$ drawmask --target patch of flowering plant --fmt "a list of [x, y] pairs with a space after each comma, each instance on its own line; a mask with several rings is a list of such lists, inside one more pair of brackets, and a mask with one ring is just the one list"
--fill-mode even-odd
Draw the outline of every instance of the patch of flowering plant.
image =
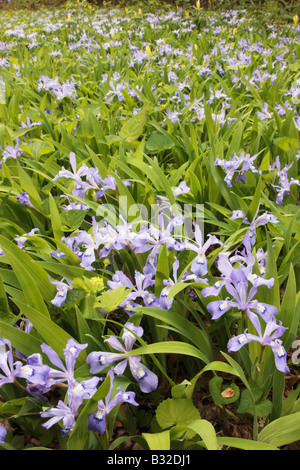
[[[0, 447], [4, 449], [51, 448], [74, 450], [123, 449], [127, 441], [142, 448], [213, 450], [225, 448], [278, 449], [300, 439], [298, 374], [300, 229], [299, 186], [300, 124], [298, 62], [300, 32], [297, 14], [278, 26], [268, 13], [243, 10], [205, 11], [198, 0], [193, 7], [171, 9], [163, 6], [97, 7], [85, 1], [67, 2], [57, 10], [3, 11], [0, 20]], [[249, 424], [250, 440], [240, 437], [237, 423]], [[214, 411], [214, 419], [204, 419], [203, 404]]]

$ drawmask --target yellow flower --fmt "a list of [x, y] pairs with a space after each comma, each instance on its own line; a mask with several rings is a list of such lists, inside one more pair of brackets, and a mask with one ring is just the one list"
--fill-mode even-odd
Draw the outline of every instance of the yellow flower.
[[237, 28], [233, 28], [232, 32], [234, 36], [235, 35], [237, 34]]
[[68, 15], [67, 20], [70, 21], [71, 21], [72, 17], [71, 19], [71, 15]]
[[151, 49], [149, 45], [148, 44], [145, 48], [147, 55], [150, 56], [151, 54]]
[[197, 0], [196, 3], [196, 8], [197, 10], [200, 9], [200, 0]]
[[103, 279], [99, 277], [93, 277], [90, 279], [91, 283], [91, 287], [92, 289], [95, 293], [103, 289], [104, 286]]
[[295, 25], [297, 25], [299, 20], [299, 18], [297, 14], [295, 16], [294, 14], [293, 20]]
[[194, 48], [196, 52], [198, 49], [198, 48], [197, 44], [194, 44]]
[[185, 14], [188, 19], [189, 16], [189, 11], [185, 11]]

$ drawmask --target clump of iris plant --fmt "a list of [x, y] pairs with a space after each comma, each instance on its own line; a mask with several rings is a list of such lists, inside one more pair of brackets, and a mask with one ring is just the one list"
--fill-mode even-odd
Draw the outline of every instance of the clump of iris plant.
[[[220, 300], [208, 302], [207, 309], [212, 315], [212, 320], [217, 320], [227, 312], [236, 309], [240, 311], [242, 315], [242, 326], [245, 327], [245, 322], [250, 321], [258, 335], [249, 334], [247, 327], [242, 334], [235, 336], [228, 341], [228, 350], [233, 352], [238, 350], [246, 344], [252, 341], [256, 341], [260, 343], [262, 347], [262, 353], [266, 345], [272, 348], [275, 358], [275, 364], [278, 370], [282, 372], [288, 372], [289, 370], [286, 363], [287, 355], [280, 338], [286, 330], [280, 321], [278, 325], [275, 317], [278, 313], [278, 309], [273, 305], [261, 301], [255, 298], [259, 292], [259, 287], [264, 286], [271, 288], [274, 284], [274, 278], [267, 279], [262, 275], [258, 275], [254, 270], [256, 260], [254, 256], [251, 252], [251, 241], [248, 233], [243, 240], [244, 249], [240, 252], [236, 252], [232, 257], [227, 253], [221, 253], [218, 258], [217, 265], [220, 275], [220, 280], [216, 282], [213, 286], [204, 287], [202, 291], [202, 297], [218, 296], [225, 289], [227, 298]], [[262, 330], [261, 319], [265, 325], [264, 331]]]

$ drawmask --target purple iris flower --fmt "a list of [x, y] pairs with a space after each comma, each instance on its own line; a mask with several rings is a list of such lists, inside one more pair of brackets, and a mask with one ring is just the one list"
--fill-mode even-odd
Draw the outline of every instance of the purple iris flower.
[[249, 334], [246, 329], [245, 332], [230, 339], [227, 346], [229, 352], [233, 352], [237, 351], [246, 344], [252, 341], [257, 341], [263, 346], [270, 346], [274, 354], [276, 368], [280, 371], [285, 373], [290, 371], [286, 363], [287, 359], [287, 354], [283, 346], [282, 347], [282, 342], [279, 338], [283, 335], [287, 328], [283, 327], [281, 321], [279, 325], [277, 324], [275, 319], [272, 318], [267, 322], [263, 336], [259, 331], [258, 337], [257, 335]]
[[42, 399], [47, 400], [43, 395], [50, 391], [53, 384], [51, 377], [49, 376], [51, 369], [49, 366], [43, 364], [43, 359], [40, 353], [35, 353], [28, 357], [25, 365], [21, 364], [20, 377], [24, 378], [27, 382], [26, 387], [27, 391], [36, 398], [42, 400]]
[[171, 288], [177, 281], [177, 273], [179, 266], [179, 262], [177, 258], [176, 257], [173, 266], [173, 281], [171, 278], [167, 280], [166, 278], [163, 282], [165, 286], [162, 290], [160, 296], [160, 307], [165, 309], [168, 310], [172, 307], [173, 301], [173, 297], [171, 300], [167, 301], [168, 296]]
[[76, 413], [70, 407], [60, 400], [56, 407], [50, 408], [47, 410], [40, 413], [40, 416], [44, 418], [51, 418], [46, 422], [41, 425], [47, 429], [48, 429], [57, 423], [62, 420], [64, 428], [62, 431], [63, 436], [64, 435], [71, 431], [74, 427], [76, 423]]
[[168, 222], [165, 228], [164, 215], [161, 211], [158, 216], [158, 226], [151, 223], [148, 229], [144, 226], [140, 231], [140, 232], [133, 237], [131, 241], [131, 245], [135, 252], [136, 253], [143, 253], [150, 251], [143, 270], [144, 274], [154, 276], [156, 272], [157, 261], [161, 246], [165, 246], [169, 249], [178, 251], [182, 251], [183, 247], [181, 241], [176, 239], [173, 233], [175, 228], [183, 224], [184, 221], [182, 216], [175, 216]]
[[133, 307], [141, 306], [134, 302], [138, 299], [142, 299], [146, 307], [153, 307], [157, 306], [158, 302], [158, 298], [147, 289], [155, 284], [155, 282], [152, 278], [153, 278], [152, 273], [146, 275], [135, 270], [135, 286], [133, 283], [122, 271], [117, 270], [112, 277], [112, 281], [108, 281], [107, 283], [110, 288], [114, 289], [125, 285], [128, 289], [132, 289], [130, 293], [126, 297], [124, 301], [120, 305], [130, 316], [135, 312], [128, 310]]
[[185, 181], [182, 181], [179, 185], [179, 186], [174, 189], [172, 189], [173, 194], [175, 198], [180, 195], [188, 193], [190, 190], [190, 189], [187, 185]]
[[97, 223], [95, 218], [93, 218], [93, 235], [97, 249], [102, 246], [98, 253], [100, 259], [107, 257], [112, 249], [119, 251], [130, 245], [131, 241], [135, 235], [131, 231], [132, 225], [129, 223], [120, 215], [120, 219], [122, 222], [122, 224], [118, 224], [114, 229], [109, 223], [105, 223], [105, 227], [102, 227]]
[[[244, 248], [241, 252], [236, 251], [234, 255], [230, 257], [228, 253], [220, 253], [217, 260], [217, 267], [221, 274], [221, 279], [216, 282], [213, 286], [204, 287], [201, 294], [204, 298], [210, 296], [218, 296], [224, 285], [233, 298], [230, 301], [228, 296], [225, 301], [217, 301], [209, 303], [207, 308], [214, 315], [213, 318], [218, 318], [224, 313], [234, 307], [236, 307], [242, 310], [248, 309], [249, 317], [251, 321], [255, 324], [258, 330], [259, 320], [256, 314], [252, 310], [267, 320], [278, 313], [276, 308], [253, 299], [257, 292], [259, 286], [266, 285], [269, 289], [273, 286], [275, 278], [267, 279], [252, 272], [255, 264], [256, 260], [251, 251], [250, 237], [248, 233], [243, 240]], [[238, 261], [239, 267], [235, 269], [233, 265]], [[248, 284], [252, 285], [248, 293]]]
[[[237, 251], [230, 258], [228, 253], [220, 253], [217, 262], [217, 267], [221, 274], [221, 279], [212, 286], [206, 287], [202, 290], [202, 297], [213, 296], [217, 296], [224, 286], [230, 296], [225, 299], [211, 302], [207, 305], [207, 310], [213, 315], [212, 318], [216, 319], [232, 308], [237, 308], [243, 311], [248, 311], [250, 320], [259, 331], [259, 320], [256, 313], [266, 322], [272, 319], [278, 312], [276, 307], [254, 299], [258, 291], [258, 286], [265, 285], [270, 289], [274, 283], [274, 278], [266, 279], [262, 276], [258, 275], [252, 271], [256, 261], [254, 256], [251, 252], [251, 243], [249, 234], [247, 234], [243, 240], [244, 248], [241, 252]], [[237, 268], [233, 266], [237, 261], [239, 264]]]
[[85, 192], [89, 189], [94, 187], [87, 182], [82, 180], [82, 177], [87, 175], [89, 169], [85, 163], [77, 170], [76, 157], [75, 152], [70, 152], [69, 157], [70, 164], [73, 171], [66, 170], [63, 166], [62, 168], [53, 179], [53, 182], [60, 178], [65, 177], [63, 178], [74, 179], [74, 185], [72, 190], [72, 194], [77, 197], [85, 198]]
[[116, 96], [120, 102], [123, 102], [125, 100], [122, 90], [126, 89], [126, 87], [123, 83], [119, 83], [115, 84], [112, 80], [110, 80], [109, 85], [111, 89], [109, 90], [104, 98], [106, 101], [106, 102], [110, 103], [114, 98]]
[[116, 190], [116, 181], [114, 177], [115, 176], [109, 175], [103, 179], [102, 180], [101, 182], [102, 186], [101, 190], [97, 192], [96, 197], [98, 199], [102, 197], [105, 193], [107, 189], [110, 189], [114, 191]]
[[[175, 299], [171, 298], [168, 302], [168, 297], [171, 287], [178, 282], [177, 272], [179, 267], [179, 262], [176, 257], [173, 266], [173, 279], [169, 278], [170, 279], [164, 279], [162, 283], [166, 286], [162, 290], [160, 294], [159, 303], [159, 308], [162, 308], [168, 310], [172, 307], [173, 301]], [[207, 279], [200, 278], [196, 275], [187, 271], [183, 275], [181, 279], [182, 282], [191, 281], [195, 282], [208, 283]]]
[[276, 204], [281, 205], [283, 204], [283, 198], [291, 194], [291, 186], [296, 184], [296, 185], [300, 186], [300, 181], [293, 178], [289, 179], [288, 176], [288, 170], [293, 166], [293, 161], [290, 165], [286, 165], [282, 170], [280, 161], [279, 156], [277, 156], [274, 163], [270, 168], [270, 170], [277, 169], [278, 185], [272, 184], [272, 186], [276, 189], [277, 193]]
[[131, 372], [133, 376], [138, 383], [140, 388], [144, 393], [148, 393], [156, 389], [158, 385], [158, 377], [142, 363], [140, 356], [129, 356], [123, 355], [130, 351], [131, 351], [136, 340], [136, 335], [140, 337], [143, 335], [143, 328], [135, 326], [132, 322], [127, 322], [124, 326], [124, 331], [122, 335], [122, 338], [124, 345], [114, 336], [112, 336], [106, 340], [115, 350], [119, 351], [119, 353], [103, 352], [91, 352], [88, 356], [86, 361], [90, 366], [90, 372], [95, 374], [100, 372], [117, 361], [121, 361], [113, 368], [115, 373], [119, 375], [123, 374], [128, 364]]
[[172, 111], [168, 108], [166, 111], [166, 115], [172, 123], [176, 123], [181, 121], [180, 120], [179, 117], [181, 113], [178, 111], [174, 110]]
[[41, 343], [41, 349], [47, 356], [51, 362], [57, 369], [51, 369], [49, 373], [49, 378], [52, 379], [52, 385], [58, 382], [65, 381], [69, 384], [74, 382], [74, 369], [77, 357], [79, 356], [80, 352], [88, 346], [88, 344], [80, 344], [76, 343], [74, 339], [70, 338], [67, 342], [66, 347], [64, 350], [65, 362], [65, 366], [64, 364], [56, 352], [50, 346], [45, 343]]
[[2, 162], [6, 162], [7, 158], [9, 158], [18, 159], [21, 155], [21, 150], [19, 146], [19, 140], [17, 137], [16, 141], [16, 145], [14, 147], [7, 144], [5, 150], [2, 151], [2, 160], [0, 163], [0, 168], [2, 168]]
[[27, 115], [26, 119], [26, 123], [22, 122], [21, 121], [20, 125], [21, 123], [20, 128], [30, 128], [34, 126], [39, 126], [43, 124], [40, 122], [31, 122], [29, 117]]
[[233, 211], [230, 220], [234, 220], [240, 218], [244, 218], [243, 223], [250, 225], [247, 234], [249, 234], [250, 238], [251, 245], [254, 246], [256, 242], [256, 227], [259, 226], [265, 225], [268, 223], [276, 224], [279, 222], [278, 221], [275, 216], [266, 212], [259, 216], [258, 215], [260, 204], [259, 205], [257, 211], [251, 222], [249, 222], [244, 211], [236, 210], [238, 211]]
[[49, 278], [50, 283], [56, 285], [57, 293], [53, 299], [52, 298], [51, 303], [57, 307], [61, 306], [65, 303], [68, 291], [72, 289], [72, 283], [70, 280], [66, 279], [67, 283], [66, 283], [62, 281], [52, 280]]
[[[93, 230], [92, 234], [88, 233], [85, 231], [79, 231], [77, 236], [68, 241], [73, 250], [77, 250], [78, 246], [80, 246], [85, 249], [80, 253], [81, 266], [88, 270], [94, 270], [92, 263], [96, 261], [96, 252], [97, 252], [99, 259], [106, 258], [112, 249], [121, 250], [130, 244], [130, 242], [134, 235], [130, 230], [132, 225], [128, 223], [121, 217], [119, 218], [123, 221], [123, 225], [117, 225], [115, 230], [111, 225], [106, 223], [105, 227], [101, 227], [93, 216], [92, 222]], [[103, 248], [99, 249], [101, 245]]]
[[3, 444], [4, 443], [6, 438], [7, 432], [6, 428], [2, 425], [0, 425], [0, 444]]
[[88, 399], [92, 397], [96, 391], [98, 383], [103, 380], [102, 378], [96, 377], [92, 377], [92, 378], [85, 380], [81, 382], [77, 382], [75, 379], [71, 379], [68, 384], [69, 385], [68, 392], [68, 404], [70, 408], [76, 413], [81, 404], [82, 404], [84, 399]]
[[114, 374], [112, 370], [109, 371], [110, 381], [110, 389], [108, 394], [105, 398], [104, 403], [102, 399], [98, 403], [98, 407], [97, 411], [91, 414], [88, 419], [88, 429], [99, 433], [100, 434], [104, 434], [106, 427], [106, 419], [111, 410], [120, 403], [129, 403], [135, 406], [139, 406], [135, 399], [135, 392], [126, 392], [123, 387], [118, 387], [118, 392], [112, 397]]
[[62, 207], [65, 211], [74, 210], [88, 210], [89, 208], [89, 207], [81, 202], [75, 202], [71, 200], [70, 199], [67, 195], [62, 195], [59, 197], [64, 198], [66, 198], [67, 199], [69, 203], [68, 205], [64, 204], [63, 203]]
[[17, 243], [17, 246], [22, 249], [23, 248], [25, 243], [28, 239], [27, 236], [32, 236], [36, 233], [34, 232], [38, 232], [39, 230], [38, 228], [35, 228], [30, 231], [30, 232], [23, 234], [25, 235], [18, 236], [14, 239]]
[[28, 206], [33, 207], [30, 201], [29, 195], [25, 192], [21, 192], [19, 196], [16, 197], [20, 204]]
[[15, 365], [14, 361], [12, 349], [10, 341], [4, 338], [0, 339], [0, 340], [0, 368], [4, 374], [0, 373], [0, 387], [5, 384], [9, 383], [13, 383], [18, 375], [22, 364], [19, 360]]
[[246, 171], [251, 170], [253, 174], [258, 172], [253, 163], [256, 159], [258, 155], [253, 155], [252, 157], [244, 152], [243, 152], [238, 156], [234, 151], [234, 156], [228, 160], [224, 159], [223, 160], [216, 158], [214, 164], [222, 167], [226, 174], [224, 180], [227, 184], [228, 187], [232, 187], [232, 180], [235, 174], [237, 173], [236, 181], [240, 181], [245, 182], [246, 179], [245, 174]]
[[269, 119], [272, 118], [273, 114], [274, 113], [269, 112], [268, 109], [268, 105], [265, 101], [263, 105], [263, 110], [258, 112], [258, 118], [261, 120]]
[[242, 266], [241, 266], [232, 270], [230, 276], [226, 280], [224, 284], [227, 291], [232, 298], [228, 297], [224, 300], [210, 302], [207, 306], [207, 310], [212, 314], [212, 319], [220, 318], [224, 313], [233, 308], [236, 308], [242, 311], [253, 310], [261, 316], [266, 323], [273, 318], [278, 312], [277, 307], [253, 299], [258, 290], [256, 284], [253, 284], [248, 293], [248, 289], [249, 281], [245, 271]]
[[136, 253], [144, 253], [151, 250], [149, 257], [150, 256], [156, 256], [159, 252], [161, 246], [166, 245], [167, 249], [177, 250], [181, 251], [181, 243], [175, 239], [172, 234], [175, 227], [182, 225], [184, 221], [182, 216], [177, 216], [171, 219], [165, 227], [164, 219], [164, 215], [161, 211], [158, 216], [158, 226], [151, 224], [148, 229], [143, 228], [137, 236], [132, 240], [132, 244]]
[[194, 229], [195, 241], [196, 243], [187, 242], [184, 244], [184, 248], [195, 252], [197, 256], [192, 263], [191, 268], [192, 273], [198, 276], [203, 276], [208, 272], [207, 267], [207, 260], [205, 254], [208, 249], [211, 245], [216, 244], [222, 245], [222, 242], [212, 235], [208, 235], [208, 239], [203, 245], [203, 239], [201, 230], [198, 225], [194, 224]]
[[[185, 181], [182, 181], [176, 188], [172, 188], [172, 190], [175, 200], [179, 195], [188, 193], [190, 190]], [[166, 196], [157, 196], [157, 201], [160, 206], [160, 210], [161, 212], [167, 208], [169, 208], [170, 211], [173, 216], [174, 214], [172, 208], [172, 206], [169, 200]]]

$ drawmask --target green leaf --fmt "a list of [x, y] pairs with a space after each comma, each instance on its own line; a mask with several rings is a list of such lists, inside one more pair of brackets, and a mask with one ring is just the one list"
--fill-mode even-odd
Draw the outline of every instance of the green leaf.
[[2, 277], [0, 274], [0, 318], [2, 321], [9, 320], [11, 316], [11, 314], [9, 308], [7, 296], [4, 286]]
[[241, 414], [245, 414], [245, 413], [253, 415], [256, 411], [256, 415], [261, 418], [269, 416], [270, 413], [272, 409], [272, 403], [268, 400], [264, 400], [256, 404], [255, 405], [255, 409], [254, 411], [253, 405], [253, 401], [250, 394], [248, 390], [243, 390], [240, 403], [237, 409], [237, 412]]
[[188, 429], [193, 431], [199, 435], [202, 439], [208, 451], [209, 450], [218, 450], [220, 449], [217, 442], [217, 438], [215, 430], [213, 426], [209, 421], [203, 419], [199, 419], [187, 425]]
[[179, 355], [181, 354], [190, 356], [203, 361], [203, 362], [207, 362], [207, 358], [200, 350], [189, 344], [183, 342], [175, 341], [170, 341], [166, 342], [160, 342], [143, 346], [126, 353], [123, 355], [129, 356], [133, 355], [154, 354], [174, 354]]
[[259, 434], [257, 441], [272, 445], [276, 447], [280, 447], [294, 442], [300, 439], [300, 412], [290, 415], [281, 417], [273, 421], [263, 428]]
[[49, 200], [50, 212], [51, 224], [53, 232], [54, 238], [60, 241], [64, 234], [62, 227], [60, 216], [57, 206], [51, 193], [49, 193]]
[[5, 83], [1, 78], [0, 83], [0, 104], [4, 104], [5, 106], [6, 100], [6, 87]]
[[98, 297], [97, 296], [97, 301], [95, 305], [95, 307], [104, 309], [106, 312], [110, 312], [116, 309], [124, 300], [131, 291], [131, 289], [129, 289], [125, 286], [121, 286], [117, 288], [110, 291], [107, 291], [102, 294]]
[[171, 431], [167, 430], [162, 432], [150, 434], [151, 433], [142, 433], [142, 436], [146, 441], [148, 445], [150, 450], [170, 450], [170, 432]]
[[201, 353], [202, 360], [206, 363], [210, 362], [214, 355], [211, 344], [209, 339], [210, 338], [206, 336], [206, 332], [201, 330], [188, 320], [174, 311], [170, 310], [158, 309], [150, 307], [144, 307], [140, 308], [135, 308], [135, 311], [144, 315], [147, 315], [157, 319], [174, 327], [184, 336], [190, 341], [198, 348], [198, 352]]
[[174, 146], [174, 143], [172, 139], [166, 134], [164, 134], [160, 132], [155, 131], [150, 135], [149, 139], [146, 144], [146, 148], [145, 148], [147, 153], [156, 153], [160, 151], [165, 149], [169, 149]]
[[256, 441], [246, 439], [231, 437], [217, 437], [217, 441], [219, 445], [232, 447], [237, 449], [248, 450], [280, 450], [276, 447], [271, 445]]
[[268, 303], [275, 306], [280, 310], [280, 298], [279, 283], [278, 279], [276, 259], [275, 252], [272, 241], [268, 232], [266, 233], [267, 241], [267, 253], [268, 253], [266, 266], [265, 275], [264, 275], [266, 279], [274, 278], [274, 283], [273, 287], [269, 288], [266, 286], [261, 286], [260, 289], [261, 294], [261, 298], [263, 298], [265, 303]]
[[139, 138], [143, 131], [144, 127], [146, 123], [148, 107], [144, 107], [140, 112], [124, 124], [123, 125], [121, 129], [119, 134], [122, 139], [129, 143], [133, 142]]
[[31, 335], [24, 332], [24, 331], [17, 328], [1, 321], [0, 322], [0, 337], [8, 339], [11, 343], [12, 347], [16, 349], [22, 353], [26, 356], [29, 356], [35, 353], [40, 352], [40, 346], [42, 341]]
[[[64, 358], [63, 348], [64, 350], [67, 342], [71, 337], [66, 331], [61, 328], [54, 322], [49, 318], [47, 318], [37, 310], [19, 301], [15, 301], [16, 305], [20, 308], [21, 313], [32, 323], [34, 327], [41, 336], [46, 343], [53, 348], [60, 357]], [[85, 351], [82, 351], [77, 361], [78, 366], [82, 364], [86, 355]]]
[[24, 252], [18, 247], [10, 241], [4, 237], [0, 235], [0, 245], [4, 252], [22, 288], [28, 303], [46, 317], [49, 317], [49, 313], [44, 301], [44, 300], [49, 301], [54, 298], [56, 290], [54, 286], [49, 281], [47, 273], [40, 267], [34, 264], [29, 255]]
[[169, 279], [169, 264], [168, 251], [166, 247], [166, 245], [164, 245], [160, 250], [158, 260], [156, 272], [155, 277], [155, 291], [157, 296], [159, 296], [161, 291], [164, 287], [163, 281], [166, 279]]
[[179, 425], [181, 426], [185, 426], [196, 420], [200, 418], [199, 412], [193, 403], [194, 402], [190, 399], [183, 398], [179, 399], [173, 398], [169, 398], [160, 403], [156, 410], [156, 418], [158, 423], [162, 429], [170, 428], [170, 427]]
[[290, 147], [295, 150], [297, 150], [299, 147], [299, 143], [298, 139], [289, 137], [279, 137], [281, 138], [277, 138], [273, 141], [275, 145], [286, 152], [289, 152], [290, 148]]
[[261, 195], [262, 189], [262, 178], [260, 177], [254, 194], [251, 202], [248, 209], [247, 213], [247, 217], [250, 222], [252, 221], [254, 217], [257, 212], [260, 202]]
[[[214, 376], [209, 382], [209, 389], [214, 402], [217, 406], [229, 404], [234, 402], [237, 401], [240, 395], [239, 389], [237, 385], [233, 383], [222, 387], [223, 380], [222, 377]], [[232, 396], [224, 397], [222, 395], [222, 391], [223, 393], [225, 389], [230, 389], [232, 392]]]
[[290, 349], [289, 348], [292, 342], [295, 339], [294, 332], [291, 332], [295, 316], [297, 302], [296, 301], [297, 287], [293, 265], [291, 262], [289, 273], [288, 280], [284, 294], [281, 304], [280, 310], [277, 318], [279, 319], [288, 330], [284, 334], [282, 338], [281, 338], [286, 349]]

